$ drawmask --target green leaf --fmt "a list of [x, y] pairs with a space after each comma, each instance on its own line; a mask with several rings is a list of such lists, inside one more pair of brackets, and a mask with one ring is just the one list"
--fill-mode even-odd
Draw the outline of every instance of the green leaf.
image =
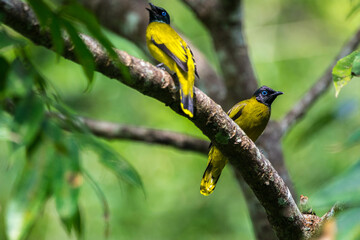
[[72, 42], [74, 46], [74, 50], [77, 58], [80, 64], [81, 64], [86, 76], [87, 76], [90, 85], [92, 83], [94, 74], [95, 66], [94, 58], [92, 54], [83, 41], [79, 36], [77, 31], [73, 25], [69, 22], [67, 21], [63, 21], [63, 24], [67, 31], [70, 36]]
[[143, 185], [139, 175], [136, 171], [126, 160], [116, 153], [109, 147], [105, 144], [101, 142], [90, 136], [86, 135], [87, 136], [79, 136], [79, 142], [93, 151], [98, 154], [100, 162], [114, 173], [119, 180], [122, 180], [139, 187], [143, 188]]
[[[74, 226], [78, 216], [78, 205], [79, 189], [82, 184], [82, 176], [77, 166], [74, 169], [74, 165], [71, 161], [78, 162], [78, 156], [73, 156], [75, 154], [63, 153], [62, 148], [58, 147], [55, 155], [54, 156], [55, 163], [54, 167], [53, 186], [57, 212], [58, 212], [61, 219], [70, 234], [73, 225]], [[62, 147], [66, 149], [66, 146], [62, 146]]]
[[100, 187], [90, 174], [84, 169], [82, 170], [84, 174], [84, 175], [88, 181], [91, 187], [92, 187], [101, 203], [103, 209], [103, 213], [105, 226], [105, 238], [107, 238], [109, 234], [109, 217], [110, 211], [108, 202], [104, 193]]
[[36, 151], [27, 162], [21, 175], [19, 180], [14, 188], [6, 210], [6, 214], [5, 218], [7, 235], [9, 240], [27, 239], [28, 236], [36, 220], [40, 214], [45, 204], [48, 197], [49, 181], [47, 175], [49, 171], [48, 159], [44, 156], [44, 152], [40, 151]]
[[[58, 144], [54, 158], [55, 162], [54, 177], [53, 182], [57, 209], [60, 216], [65, 219], [72, 218], [75, 213], [77, 208], [77, 204], [79, 189], [82, 183], [82, 177], [78, 169], [78, 167], [74, 168], [71, 162], [72, 161], [76, 162], [79, 159], [74, 159], [74, 156], [70, 156], [68, 151], [67, 146]], [[79, 156], [75, 156], [77, 158]]]
[[[19, 83], [17, 87], [14, 82], [13, 86], [9, 86], [9, 90], [12, 90], [12, 87], [19, 88], [21, 88], [19, 90], [15, 91], [18, 95], [21, 91], [22, 93], [23, 94], [19, 94], [23, 97], [27, 97], [23, 95], [29, 94], [32, 90], [33, 84], [33, 73], [31, 68], [27, 66], [25, 66], [24, 62], [18, 57], [13, 61], [12, 66], [13, 71], [11, 71], [15, 73], [15, 76], [20, 84]], [[10, 85], [11, 85], [13, 81], [10, 81]], [[23, 53], [18, 53], [18, 55], [22, 54]]]
[[81, 215], [81, 212], [77, 205], [76, 211], [72, 217], [70, 218], [63, 218], [61, 219], [66, 228], [68, 232], [69, 234], [73, 228], [74, 229], [78, 237], [81, 238], [83, 233], [83, 223]]
[[54, 15], [51, 19], [49, 24], [51, 36], [52, 36], [52, 41], [54, 49], [58, 55], [61, 55], [63, 53], [64, 49], [64, 45], [65, 45], [63, 37], [61, 31], [61, 21], [58, 16]]
[[0, 57], [0, 100], [4, 100], [3, 99], [5, 96], [5, 90], [7, 83], [8, 79], [7, 79], [9, 71], [10, 71], [10, 65], [6, 59], [1, 56]]
[[12, 45], [13, 43], [12, 39], [11, 39], [3, 29], [0, 29], [0, 49], [1, 49], [8, 46]]
[[8, 33], [4, 28], [0, 26], [0, 49], [16, 44], [17, 45], [24, 45], [25, 43], [26, 42], [22, 39], [17, 38], [13, 37], [10, 35]]
[[11, 131], [12, 118], [10, 116], [0, 109], [0, 141], [2, 140], [6, 141], [10, 141], [15, 143], [19, 143], [20, 141], [20, 137], [15, 133]]
[[359, 76], [360, 74], [360, 53], [356, 55], [353, 62], [352, 69], [352, 75], [357, 76]]
[[336, 202], [341, 202], [351, 206], [360, 206], [360, 159], [356, 164], [325, 186], [313, 196], [311, 197], [313, 204], [319, 207], [327, 207], [331, 206]]
[[110, 57], [114, 62], [120, 69], [125, 79], [130, 79], [130, 74], [128, 69], [120, 62], [117, 54], [114, 49], [114, 45], [111, 42], [102, 31], [100, 25], [97, 20], [95, 16], [89, 11], [77, 2], [72, 2], [72, 3], [64, 6], [60, 12], [64, 18], [72, 18], [85, 25], [88, 30], [91, 34], [106, 50]]
[[27, 0], [29, 4], [30, 4], [36, 15], [39, 20], [39, 21], [42, 26], [43, 27], [48, 26], [49, 22], [52, 17], [53, 13], [52, 11], [47, 4], [45, 4], [43, 0]]
[[73, 228], [79, 236], [81, 233], [81, 229], [78, 221], [81, 221], [80, 216], [78, 202], [80, 186], [82, 186], [83, 180], [80, 170], [80, 163], [78, 147], [75, 141], [66, 135], [64, 135], [62, 130], [56, 125], [48, 121], [44, 124], [43, 131], [52, 144], [52, 153], [50, 156], [52, 160], [52, 174], [51, 185], [53, 194], [54, 194], [57, 211], [68, 233], [70, 233]]
[[55, 51], [59, 54], [62, 54], [64, 49], [64, 41], [61, 32], [61, 18], [56, 14], [53, 11], [44, 1], [40, 0], [28, 0], [28, 1], [32, 7], [36, 14], [39, 20], [42, 27], [48, 27], [50, 31], [52, 39], [52, 43]]
[[356, 50], [358, 51], [355, 51], [349, 55], [343, 58], [338, 61], [333, 69], [332, 73], [333, 77], [333, 81], [335, 86], [336, 92], [336, 97], [337, 97], [341, 89], [342, 88], [355, 76], [359, 75], [360, 71], [360, 50]]
[[43, 119], [44, 119], [45, 111], [42, 101], [35, 95], [30, 93], [25, 99], [23, 99], [15, 111], [15, 115], [14, 119], [16, 124], [15, 125], [15, 130], [20, 134], [22, 138], [22, 142], [26, 145], [30, 145], [35, 139], [41, 127]]

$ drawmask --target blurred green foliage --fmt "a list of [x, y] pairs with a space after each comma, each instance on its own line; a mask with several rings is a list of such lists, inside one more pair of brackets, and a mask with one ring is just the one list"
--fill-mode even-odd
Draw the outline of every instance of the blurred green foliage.
[[[15, 235], [34, 227], [28, 239], [77, 239], [76, 232], [83, 232], [83, 239], [104, 239], [107, 231], [110, 239], [254, 239], [247, 210], [237, 183], [233, 179], [232, 172], [226, 169], [215, 194], [206, 198], [199, 194], [199, 183], [207, 161], [206, 156], [164, 147], [126, 141], [103, 142], [90, 136], [85, 129], [74, 128], [75, 133], [71, 134], [60, 129], [59, 124], [45, 117], [44, 112], [49, 110], [61, 112], [72, 119], [74, 114], [110, 121], [178, 131], [198, 136], [203, 135], [192, 123], [174, 113], [162, 104], [127, 87], [96, 73], [92, 91], [85, 92], [91, 68], [85, 70], [86, 76], [80, 66], [58, 57], [54, 53], [32, 44], [2, 25], [0, 31], [0, 98], [3, 103], [6, 97], [17, 100], [14, 117], [2, 110], [0, 117], [0, 239], [5, 239], [5, 231]], [[245, 3], [245, 30], [251, 55], [260, 83], [285, 92], [282, 100], [274, 103], [272, 119], [278, 119], [289, 110], [326, 69], [347, 39], [357, 30], [360, 17], [356, 12], [347, 17], [353, 11], [355, 1], [323, 1], [317, 0], [289, 1], [285, 0], [249, 1]], [[352, 81], [351, 87], [345, 88], [339, 98], [335, 99], [332, 89], [322, 97], [295, 128], [284, 139], [283, 146], [287, 166], [298, 193], [309, 197], [317, 214], [325, 213], [337, 201], [351, 201], [351, 208], [343, 212], [337, 220], [339, 239], [359, 239], [359, 203], [359, 181], [360, 81]], [[154, 4], [164, 6], [172, 16], [173, 24], [190, 39], [207, 57], [220, 73], [218, 62], [208, 33], [188, 8], [179, 1], [156, 0]], [[141, 58], [145, 58], [144, 54], [131, 43], [101, 29], [102, 33], [117, 47]], [[84, 13], [76, 19], [64, 18], [76, 30], [86, 31], [97, 36], [86, 24], [94, 20]], [[117, 179], [141, 185], [140, 179], [124, 159], [128, 159], [141, 177], [145, 193]], [[61, 41], [55, 41], [54, 46], [59, 53], [63, 47]], [[45, 24], [60, 26], [57, 22], [48, 22], [49, 16], [44, 16]], [[45, 0], [54, 15], [56, 8]], [[52, 36], [59, 36], [59, 31], [53, 29]], [[110, 174], [109, 169], [116, 173]]]

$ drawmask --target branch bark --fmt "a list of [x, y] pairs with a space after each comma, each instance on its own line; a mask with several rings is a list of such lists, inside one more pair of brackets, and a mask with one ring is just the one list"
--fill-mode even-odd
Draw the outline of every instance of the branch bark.
[[[280, 239], [301, 239], [304, 235], [304, 218], [297, 207], [287, 186], [268, 160], [264, 157], [256, 146], [244, 133], [227, 115], [222, 108], [197, 88], [194, 89], [195, 97], [195, 117], [191, 121], [228, 157], [231, 164], [243, 177], [266, 210], [269, 220]], [[146, 62], [131, 56], [122, 51], [118, 51], [119, 60], [129, 69], [131, 81], [124, 78], [121, 71], [113, 64], [100, 46], [88, 36], [82, 35], [84, 41], [94, 56], [97, 70], [110, 78], [114, 78], [146, 95], [157, 99], [173, 109], [177, 113], [183, 115], [179, 105], [179, 95], [176, 87], [170, 75]], [[0, 11], [3, 15], [3, 22], [34, 42], [48, 48], [52, 47], [48, 32], [40, 32], [40, 27], [32, 12], [27, 5], [17, 0], [10, 1], [0, 0]], [[69, 42], [67, 42], [64, 56], [71, 60], [76, 61], [75, 55]]]
[[303, 118], [308, 111], [313, 105], [328, 89], [332, 83], [332, 70], [338, 60], [344, 57], [349, 54], [357, 48], [360, 42], [360, 28], [349, 41], [344, 46], [340, 51], [340, 53], [336, 56], [334, 60], [325, 72], [313, 86], [309, 90], [294, 106], [285, 116], [280, 123], [280, 128], [282, 135], [286, 134], [291, 128], [293, 126], [299, 121]]
[[147, 128], [140, 126], [133, 126], [104, 121], [100, 121], [88, 118], [81, 117], [77, 117], [75, 122], [61, 114], [49, 111], [48, 116], [61, 120], [62, 124], [65, 129], [69, 129], [68, 122], [70, 120], [72, 125], [77, 125], [82, 124], [92, 133], [97, 136], [107, 139], [117, 139], [130, 140], [155, 144], [170, 146], [183, 150], [199, 152], [200, 153], [207, 154], [209, 150], [209, 141], [183, 134], [169, 131]]

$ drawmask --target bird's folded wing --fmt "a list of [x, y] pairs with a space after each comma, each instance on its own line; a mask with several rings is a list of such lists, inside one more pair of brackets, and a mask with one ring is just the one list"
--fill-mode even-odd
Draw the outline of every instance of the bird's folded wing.
[[229, 110], [227, 114], [228, 114], [231, 119], [235, 121], [237, 119], [241, 116], [242, 113], [245, 106], [246, 106], [246, 102], [243, 101], [235, 105]]
[[167, 35], [162, 35], [162, 37], [158, 36], [152, 36], [151, 40], [155, 46], [156, 46], [169, 56], [170, 58], [174, 60], [177, 64], [183, 71], [188, 72], [188, 68], [187, 63], [188, 59], [187, 52], [186, 53], [187, 46], [185, 42], [179, 37], [175, 31], [174, 30], [175, 34], [168, 34], [173, 37], [171, 37], [165, 36]]

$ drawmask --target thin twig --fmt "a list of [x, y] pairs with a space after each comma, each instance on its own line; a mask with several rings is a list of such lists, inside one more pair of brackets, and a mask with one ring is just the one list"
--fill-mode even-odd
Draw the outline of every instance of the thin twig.
[[331, 85], [332, 81], [332, 70], [338, 60], [344, 57], [349, 54], [357, 48], [360, 42], [360, 28], [341, 50], [334, 60], [325, 72], [319, 79], [302, 98], [302, 99], [297, 102], [294, 106], [285, 116], [282, 120], [280, 124], [282, 134], [286, 134], [296, 122], [300, 121], [321, 95], [322, 96]]
[[[147, 128], [140, 126], [134, 126], [104, 121], [101, 121], [83, 117], [76, 117], [76, 122], [72, 121], [72, 124], [78, 125], [78, 122], [84, 125], [90, 132], [99, 137], [114, 140], [128, 140], [171, 146], [179, 149], [207, 154], [209, 149], [209, 141], [208, 141], [188, 135], [169, 131]], [[71, 131], [71, 130], [66, 123], [71, 120], [66, 117], [66, 116], [59, 113], [51, 112], [47, 115], [61, 120], [64, 124], [64, 128]]]

